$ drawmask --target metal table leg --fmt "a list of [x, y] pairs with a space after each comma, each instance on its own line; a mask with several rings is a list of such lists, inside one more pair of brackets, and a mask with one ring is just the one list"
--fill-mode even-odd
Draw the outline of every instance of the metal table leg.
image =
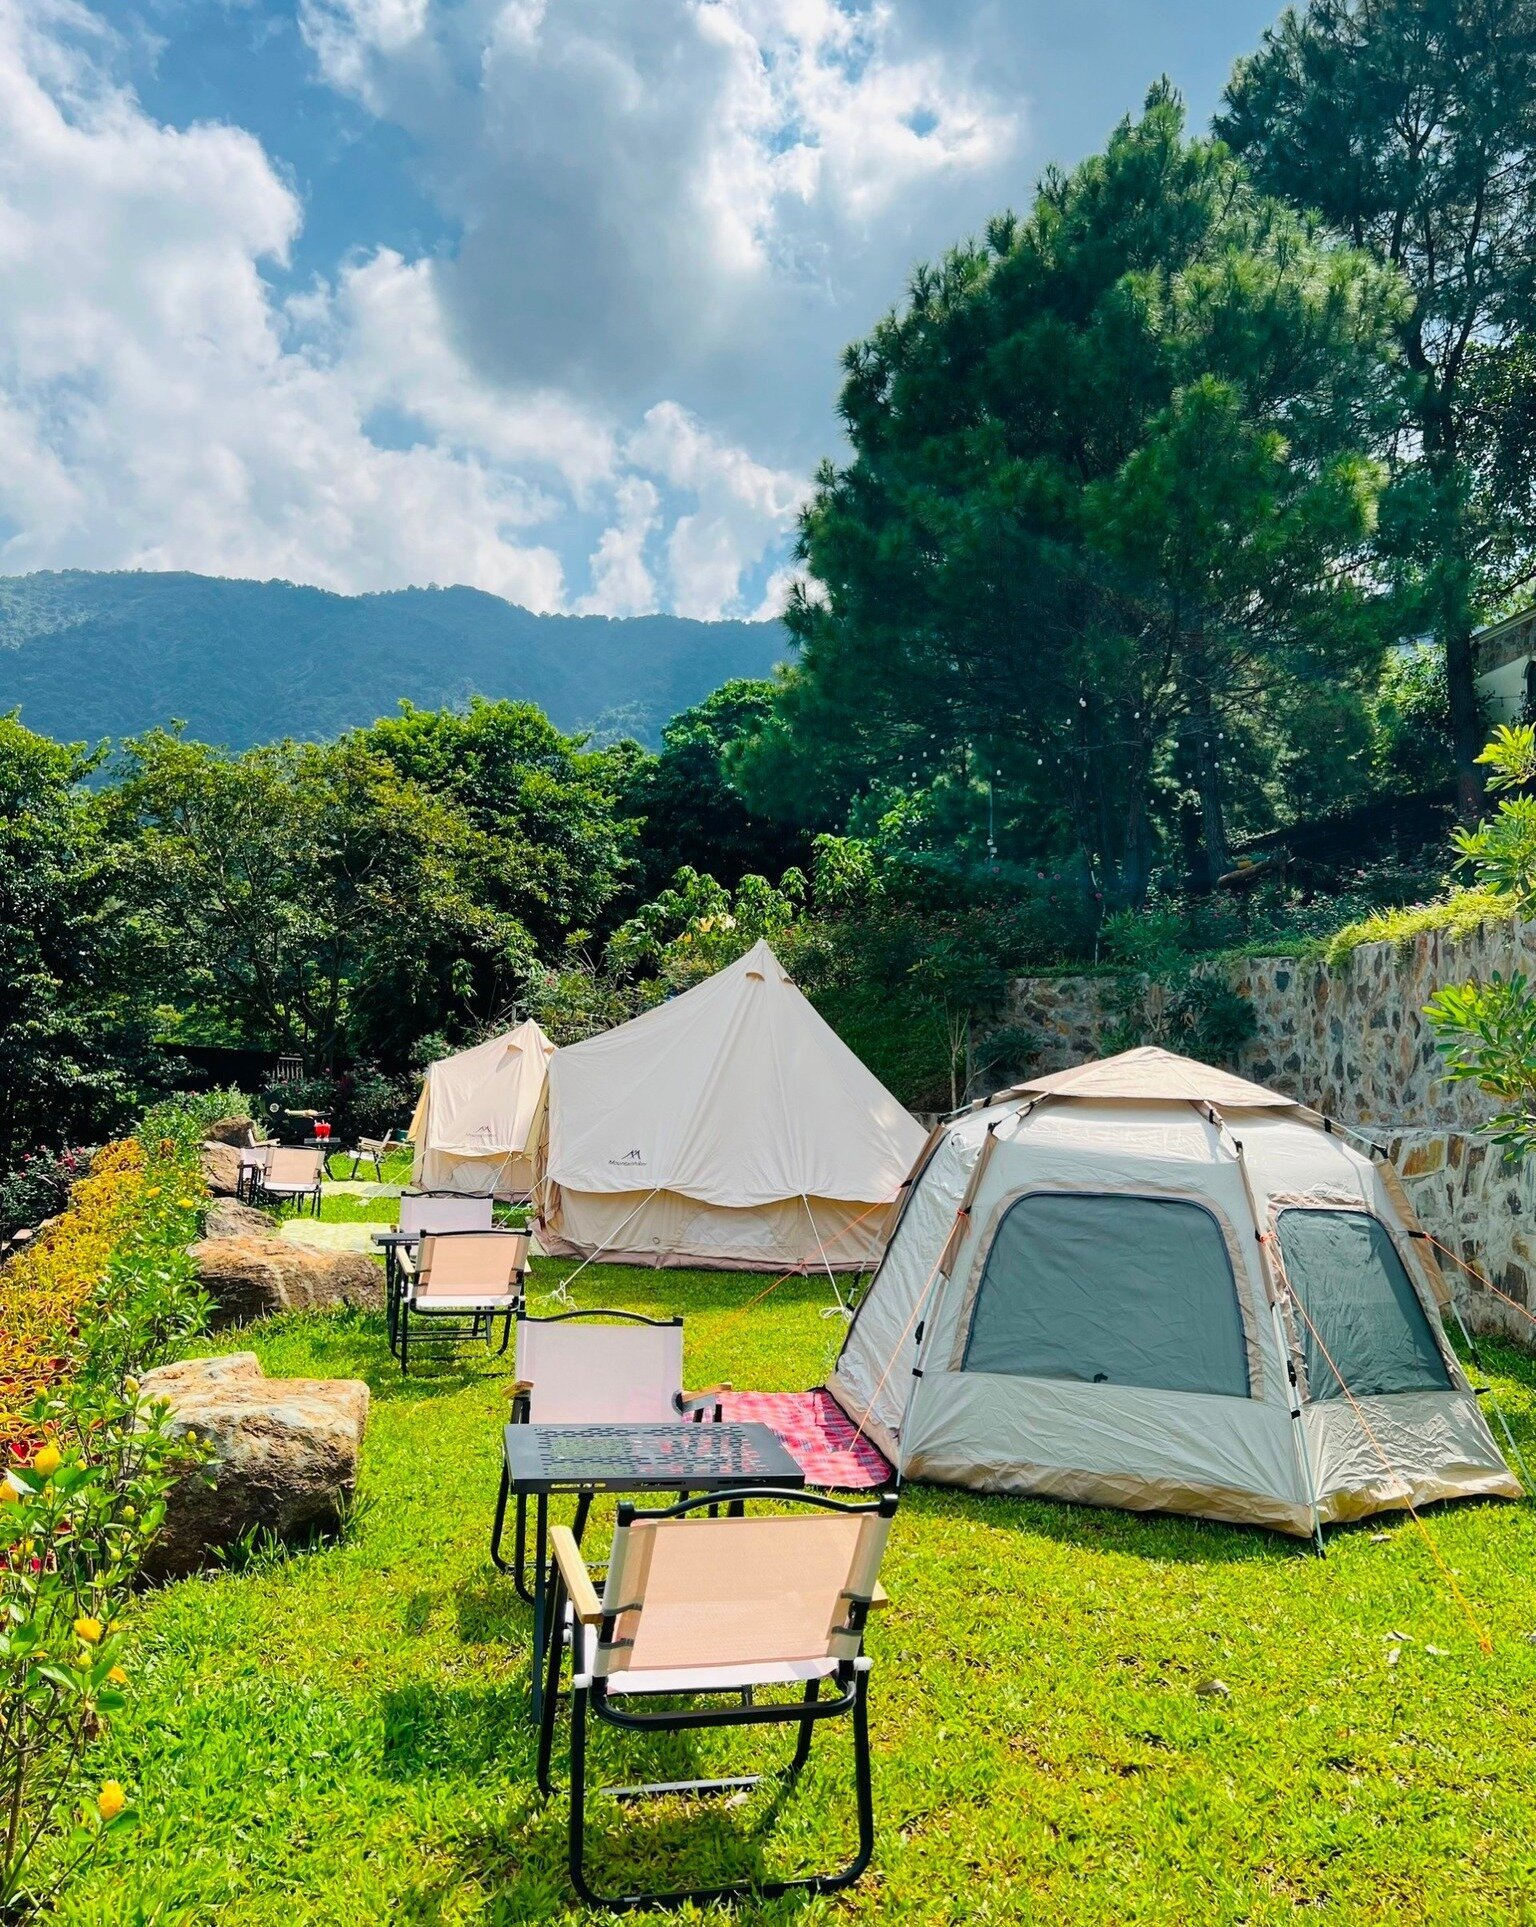
[[536, 1496], [533, 1589], [534, 1596], [531, 1669], [532, 1709], [535, 1723], [541, 1718], [543, 1702], [543, 1683], [542, 1664], [550, 1629], [546, 1625], [549, 1607], [547, 1592], [548, 1538], [548, 1493], [540, 1492]]

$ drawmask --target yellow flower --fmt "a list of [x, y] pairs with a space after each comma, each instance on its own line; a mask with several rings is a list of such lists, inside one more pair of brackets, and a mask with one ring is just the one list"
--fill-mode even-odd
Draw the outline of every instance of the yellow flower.
[[59, 1469], [63, 1462], [61, 1453], [52, 1443], [43, 1446], [34, 1457], [31, 1469], [45, 1479], [49, 1478]]
[[19, 1491], [9, 1478], [0, 1479], [0, 1504], [14, 1504], [19, 1502], [21, 1495]]
[[128, 1675], [124, 1668], [119, 1665], [115, 1665], [109, 1671], [106, 1677], [112, 1684], [121, 1686], [127, 1683]]
[[124, 1809], [127, 1803], [127, 1797], [124, 1789], [118, 1781], [109, 1779], [103, 1783], [97, 1798], [97, 1809], [102, 1819], [109, 1822], [116, 1818]]
[[87, 1645], [93, 1645], [99, 1642], [103, 1635], [104, 1628], [101, 1620], [91, 1616], [82, 1616], [73, 1621], [73, 1629], [78, 1638]]
[[147, 1198], [154, 1198], [160, 1195], [161, 1187], [157, 1186], [146, 1187], [143, 1195]]
[[140, 1385], [137, 1378], [131, 1375], [126, 1377], [123, 1382], [123, 1388], [128, 1397], [136, 1397], [140, 1389]]
[[192, 1210], [196, 1208], [195, 1200], [184, 1197], [177, 1200], [178, 1207], [187, 1210]]

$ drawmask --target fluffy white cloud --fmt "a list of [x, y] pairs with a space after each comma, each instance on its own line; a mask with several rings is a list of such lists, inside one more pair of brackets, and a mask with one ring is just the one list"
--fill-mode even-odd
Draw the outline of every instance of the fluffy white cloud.
[[[0, 468], [0, 554], [4, 567], [127, 566], [286, 576], [350, 590], [430, 579], [469, 580], [539, 608], [560, 606], [564, 592], [560, 557], [527, 533], [551, 511], [541, 491], [506, 461], [541, 445], [586, 473], [604, 458], [536, 397], [524, 415], [494, 394], [472, 395], [421, 286], [396, 257], [381, 257], [290, 313], [275, 304], [261, 267], [282, 264], [301, 223], [300, 205], [256, 141], [233, 126], [164, 127], [153, 122], [110, 76], [111, 44], [96, 18], [70, 0], [0, 0], [0, 394], [10, 458]], [[369, 432], [369, 411], [388, 405], [418, 413], [425, 434], [392, 443]], [[403, 348], [391, 369], [380, 358], [378, 332], [393, 308]]]
[[578, 612], [618, 616], [652, 611], [657, 607], [655, 583], [646, 559], [646, 546], [660, 524], [660, 496], [653, 484], [637, 476], [622, 480], [616, 491], [617, 520], [605, 530], [591, 558], [592, 591], [578, 604]]
[[668, 402], [653, 406], [626, 445], [626, 459], [664, 478], [675, 489], [692, 494], [702, 506], [679, 517], [666, 544], [672, 606], [681, 614], [708, 618], [734, 611], [743, 573], [757, 557], [781, 544], [807, 491], [800, 477], [761, 465], [739, 449], [721, 443], [677, 404]]
[[305, 212], [279, 160], [236, 124], [157, 121], [122, 79], [121, 45], [84, 0], [0, 0], [0, 522], [0, 568], [130, 566], [288, 577], [352, 591], [429, 580], [470, 582], [532, 606], [628, 613], [664, 605], [700, 617], [771, 610], [810, 455], [826, 445], [837, 344], [868, 317], [844, 312], [849, 287], [891, 294], [917, 211], [949, 179], [986, 174], [1008, 150], [1014, 122], [928, 50], [903, 47], [888, 7], [852, 14], [825, 0], [299, 0], [303, 28], [321, 73], [413, 136], [433, 185], [462, 221], [457, 243], [416, 258], [367, 243], [300, 294], [278, 294]]
[[857, 9], [822, 0], [435, 0], [409, 41], [385, 46], [363, 0], [300, 0], [300, 17], [323, 74], [416, 139], [428, 178], [463, 237], [443, 276], [443, 298], [474, 365], [504, 377], [565, 387], [630, 414], [671, 399], [762, 460], [803, 467], [828, 445], [838, 349], [898, 295], [913, 258], [949, 243], [1000, 201], [1020, 130], [1018, 106], [995, 97], [935, 34], [913, 38], [898, 7], [883, 2]]

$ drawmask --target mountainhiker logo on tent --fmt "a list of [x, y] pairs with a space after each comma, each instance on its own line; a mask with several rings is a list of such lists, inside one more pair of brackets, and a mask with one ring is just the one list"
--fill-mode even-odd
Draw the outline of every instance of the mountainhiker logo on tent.
[[609, 1165], [636, 1168], [643, 1167], [646, 1162], [640, 1150], [632, 1149], [621, 1157], [608, 1159]]

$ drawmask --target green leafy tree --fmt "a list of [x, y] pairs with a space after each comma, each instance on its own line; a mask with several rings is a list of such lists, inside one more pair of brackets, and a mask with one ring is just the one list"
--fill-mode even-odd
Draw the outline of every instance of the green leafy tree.
[[1536, 913], [1536, 797], [1529, 788], [1536, 780], [1536, 727], [1525, 724], [1499, 727], [1477, 760], [1491, 769], [1489, 788], [1513, 793], [1501, 797], [1495, 816], [1471, 829], [1460, 827], [1453, 833], [1453, 845], [1462, 864], [1473, 873], [1477, 887], [1508, 900], [1515, 913], [1527, 919]]
[[0, 1171], [11, 1165], [19, 1149], [94, 1137], [123, 1119], [155, 1084], [162, 1068], [153, 1044], [154, 993], [164, 960], [160, 932], [135, 912], [120, 853], [104, 838], [84, 780], [98, 768], [99, 757], [30, 732], [13, 716], [0, 716]]
[[[1307, 221], [1257, 193], [1220, 142], [1186, 139], [1182, 104], [1164, 83], [1099, 154], [1068, 175], [1046, 174], [1029, 220], [996, 219], [983, 239], [916, 273], [907, 305], [848, 351], [841, 409], [854, 457], [821, 469], [798, 545], [810, 575], [786, 613], [801, 654], [769, 719], [736, 754], [732, 770], [752, 804], [825, 815], [885, 782], [913, 792], [938, 780], [1002, 793], [1031, 850], [1075, 851], [1084, 876], [1113, 903], [1141, 900], [1157, 847], [1156, 811], [1181, 784], [1198, 798], [1200, 875], [1207, 883], [1226, 865], [1228, 729], [1298, 677], [1364, 678], [1379, 651], [1375, 611], [1363, 572], [1381, 473], [1365, 453], [1386, 402], [1382, 352], [1401, 295], [1396, 279], [1356, 251], [1320, 242]], [[978, 840], [988, 818], [969, 808]]]
[[1482, 741], [1472, 644], [1475, 629], [1529, 586], [1536, 557], [1536, 334], [1531, 297], [1536, 281], [1536, 4], [1531, 0], [1318, 0], [1288, 12], [1233, 76], [1218, 127], [1268, 191], [1320, 214], [1335, 230], [1402, 274], [1413, 296], [1395, 318], [1403, 372], [1393, 485], [1381, 512], [1384, 543], [1408, 594], [1404, 626], [1429, 630], [1443, 647], [1461, 812], [1471, 822], [1481, 803], [1476, 754]]
[[640, 869], [634, 887], [642, 901], [654, 897], [684, 866], [709, 873], [731, 888], [746, 874], [777, 875], [808, 860], [807, 837], [782, 819], [750, 810], [729, 776], [729, 760], [737, 741], [772, 715], [775, 684], [734, 678], [664, 726], [660, 754], [638, 758], [618, 801], [622, 814], [641, 820], [635, 855]]
[[[1445, 1061], [1444, 1075], [1450, 1082], [1473, 1082], [1501, 1105], [1487, 1129], [1511, 1158], [1528, 1154], [1536, 1144], [1536, 991], [1518, 970], [1507, 979], [1495, 972], [1485, 984], [1476, 981], [1442, 987], [1424, 1009]], [[1536, 913], [1536, 799], [1528, 791], [1536, 779], [1536, 726], [1500, 727], [1477, 760], [1490, 768], [1489, 788], [1505, 791], [1493, 819], [1454, 832], [1453, 842], [1462, 863], [1473, 872], [1478, 886], [1495, 903], [1507, 904], [1512, 914], [1528, 918]]]
[[748, 874], [730, 891], [712, 876], [686, 866], [678, 871], [672, 884], [616, 930], [607, 947], [607, 961], [619, 976], [651, 975], [668, 991], [685, 989], [725, 967], [759, 941], [782, 942], [804, 909], [807, 893], [805, 878], [796, 868], [786, 872], [777, 887], [761, 876]]
[[402, 777], [393, 763], [356, 737], [328, 746], [282, 743], [234, 755], [158, 730], [129, 743], [120, 786], [109, 801], [116, 834], [133, 858], [140, 891], [181, 940], [179, 990], [201, 1028], [253, 1044], [301, 1051], [326, 1073], [362, 1056], [403, 1064], [415, 1039], [436, 1029], [458, 1033], [503, 1004], [530, 966], [532, 945], [518, 920], [493, 905], [510, 894], [508, 847], [475, 828], [451, 802]]
[[635, 828], [617, 805], [638, 759], [634, 744], [597, 751], [557, 730], [534, 703], [473, 699], [466, 710], [420, 710], [406, 702], [399, 717], [384, 719], [344, 740], [386, 757], [404, 780], [454, 805], [473, 828], [503, 846], [495, 908], [517, 919], [545, 954], [553, 954], [571, 931], [593, 926], [618, 895], [630, 864]]

